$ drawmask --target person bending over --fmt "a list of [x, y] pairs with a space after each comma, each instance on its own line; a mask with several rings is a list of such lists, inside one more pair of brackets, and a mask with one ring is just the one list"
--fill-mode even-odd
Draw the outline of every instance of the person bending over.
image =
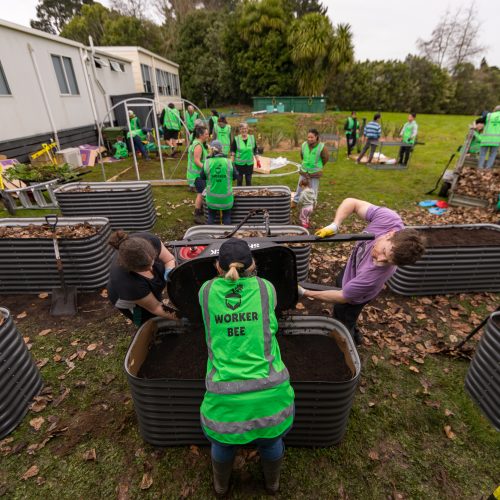
[[109, 300], [120, 312], [133, 321], [135, 325], [139, 326], [149, 319], [156, 316], [171, 318], [171, 314], [166, 311], [162, 302], [162, 295], [168, 275], [175, 266], [175, 258], [165, 247], [158, 237], [148, 232], [133, 233], [129, 235], [124, 231], [118, 230], [111, 235], [109, 244], [117, 250], [112, 263], [107, 287]]
[[345, 325], [358, 345], [362, 343], [362, 335], [357, 326], [357, 320], [364, 306], [378, 296], [387, 280], [395, 273], [397, 266], [413, 264], [421, 258], [425, 250], [425, 241], [418, 231], [411, 229], [406, 229], [399, 215], [391, 209], [374, 205], [368, 202], [348, 197], [338, 206], [333, 223], [317, 231], [316, 235], [322, 238], [336, 234], [344, 220], [353, 213], [369, 222], [364, 232], [375, 234], [375, 240], [357, 242], [345, 266], [336, 279], [336, 285], [340, 290], [317, 291], [305, 290], [299, 286], [299, 295], [333, 303], [333, 316]]

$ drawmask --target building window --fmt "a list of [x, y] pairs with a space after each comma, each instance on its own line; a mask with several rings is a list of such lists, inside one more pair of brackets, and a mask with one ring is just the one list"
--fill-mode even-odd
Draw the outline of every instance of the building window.
[[153, 92], [152, 82], [151, 75], [151, 69], [148, 65], [141, 64], [141, 72], [143, 81], [144, 91], [149, 93]]
[[11, 95], [10, 87], [9, 87], [2, 65], [0, 61], [0, 95]]
[[94, 63], [96, 68], [100, 68], [107, 67], [109, 66], [108, 62], [104, 59], [102, 59], [96, 56], [94, 56]]
[[124, 72], [124, 70], [122, 68], [123, 65], [121, 65], [117, 62], [112, 60], [109, 60], [109, 63], [112, 71], [119, 72]]
[[71, 58], [62, 56], [52, 55], [51, 56], [61, 94], [66, 95], [79, 95], [79, 91], [73, 67]]
[[174, 86], [174, 94], [176, 95], [180, 95], [180, 88], [179, 77], [177, 74], [173, 74]]

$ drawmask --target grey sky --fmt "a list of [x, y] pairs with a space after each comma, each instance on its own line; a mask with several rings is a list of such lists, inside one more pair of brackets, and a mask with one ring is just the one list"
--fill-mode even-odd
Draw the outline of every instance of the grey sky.
[[[470, 2], [457, 0], [442, 1], [436, 0], [420, 0], [408, 2], [393, 0], [372, 1], [368, 0], [322, 0], [328, 7], [328, 12], [334, 24], [341, 22], [352, 24], [357, 60], [372, 59], [402, 59], [409, 53], [416, 53], [416, 41], [418, 37], [427, 38], [448, 5], [454, 9], [461, 5], [467, 6]], [[485, 54], [489, 64], [500, 66], [500, 39], [499, 34], [500, 12], [500, 0], [475, 0], [478, 16], [482, 24], [480, 43], [488, 47]], [[0, 18], [20, 24], [28, 26], [30, 18], [34, 18], [37, 0], [0, 0]], [[107, 5], [109, 1], [105, 0], [101, 2]]]

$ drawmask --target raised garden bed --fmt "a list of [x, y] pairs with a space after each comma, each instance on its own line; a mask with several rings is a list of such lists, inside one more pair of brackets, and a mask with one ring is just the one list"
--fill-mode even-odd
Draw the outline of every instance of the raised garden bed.
[[486, 207], [492, 207], [496, 206], [500, 192], [500, 171], [498, 168], [490, 169], [480, 169], [473, 166], [464, 166], [460, 171], [453, 183], [449, 200], [450, 205]]
[[[9, 219], [0, 219], [0, 294], [17, 293], [37, 293], [50, 290], [54, 287], [60, 286], [59, 276], [57, 271], [51, 231], [43, 218], [13, 218]], [[107, 243], [111, 233], [109, 222], [106, 218], [95, 217], [85, 218], [76, 218], [61, 217], [58, 221], [57, 231], [65, 278], [68, 285], [76, 286], [80, 290], [96, 290], [106, 285], [113, 251]]]
[[[145, 441], [156, 446], [208, 444], [200, 428], [199, 409], [205, 391], [206, 349], [200, 309], [197, 298], [197, 292], [202, 284], [215, 276], [214, 257], [198, 257], [179, 266], [172, 271], [168, 285], [168, 293], [171, 300], [178, 308], [182, 319], [177, 321], [154, 318], [140, 328], [130, 346], [125, 359], [125, 369], [132, 395], [141, 433]], [[294, 316], [279, 320], [280, 331], [278, 335], [284, 361], [288, 366], [296, 396], [296, 414], [293, 427], [286, 438], [287, 444], [295, 446], [330, 446], [341, 441], [345, 431], [361, 369], [360, 361], [350, 334], [341, 323], [331, 318], [316, 316]], [[252, 250], [260, 276], [272, 282], [276, 289], [278, 318], [285, 311], [293, 308], [297, 300], [296, 288], [295, 257], [289, 248], [275, 245], [269, 247]]]
[[156, 221], [156, 213], [151, 186], [150, 182], [136, 181], [130, 182], [79, 182], [64, 185], [55, 190], [55, 195], [63, 216], [100, 216], [108, 218], [112, 229], [123, 229], [127, 231], [140, 231], [152, 229]]
[[[209, 225], [191, 227], [184, 235], [184, 239], [204, 239], [214, 237], [221, 237], [232, 232], [234, 226]], [[288, 245], [295, 254], [296, 259], [297, 277], [298, 281], [306, 281], [308, 274], [311, 249], [311, 245], [307, 244], [290, 244]], [[251, 244], [251, 239], [257, 237], [264, 237], [266, 233], [264, 225], [243, 225], [233, 237], [237, 237], [246, 238]], [[271, 235], [296, 235], [309, 234], [308, 230], [300, 226], [288, 225], [280, 225], [270, 224]], [[191, 249], [187, 248], [183, 251], [179, 252], [178, 258], [178, 262], [182, 262], [189, 259], [189, 257], [196, 254], [196, 252], [191, 252]]]
[[424, 233], [427, 238], [427, 249], [422, 259], [413, 265], [399, 267], [394, 275], [388, 282], [389, 287], [395, 292], [404, 295], [424, 295], [488, 291], [492, 292], [500, 291], [500, 274], [499, 270], [500, 256], [500, 226], [492, 224], [416, 226], [414, 228]]
[[500, 312], [496, 312], [491, 315], [486, 326], [485, 332], [480, 341], [467, 373], [465, 381], [465, 387], [470, 396], [477, 404], [483, 413], [491, 422], [496, 429], [500, 431]]
[[22, 337], [18, 332], [9, 311], [0, 306], [0, 439], [4, 438], [18, 426], [27, 412], [32, 398], [38, 394], [43, 385], [39, 371]]
[[[267, 209], [270, 215], [269, 222], [275, 224], [290, 224], [291, 212], [291, 190], [286, 186], [262, 186], [258, 187], [248, 186], [234, 187], [234, 204], [232, 211], [231, 222], [235, 224], [241, 222], [251, 209]], [[263, 223], [264, 219], [262, 214], [256, 214], [251, 221], [255, 223]], [[205, 211], [207, 215], [206, 205], [204, 203]]]

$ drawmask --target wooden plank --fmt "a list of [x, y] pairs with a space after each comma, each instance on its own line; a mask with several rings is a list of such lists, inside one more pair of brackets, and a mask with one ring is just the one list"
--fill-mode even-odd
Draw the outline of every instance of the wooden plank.
[[106, 182], [111, 182], [116, 181], [119, 177], [127, 172], [132, 169], [132, 166], [131, 166], [120, 172], [114, 176], [106, 180]]
[[154, 186], [187, 186], [187, 180], [185, 179], [169, 179], [165, 180], [150, 180], [146, 181], [149, 182]]

